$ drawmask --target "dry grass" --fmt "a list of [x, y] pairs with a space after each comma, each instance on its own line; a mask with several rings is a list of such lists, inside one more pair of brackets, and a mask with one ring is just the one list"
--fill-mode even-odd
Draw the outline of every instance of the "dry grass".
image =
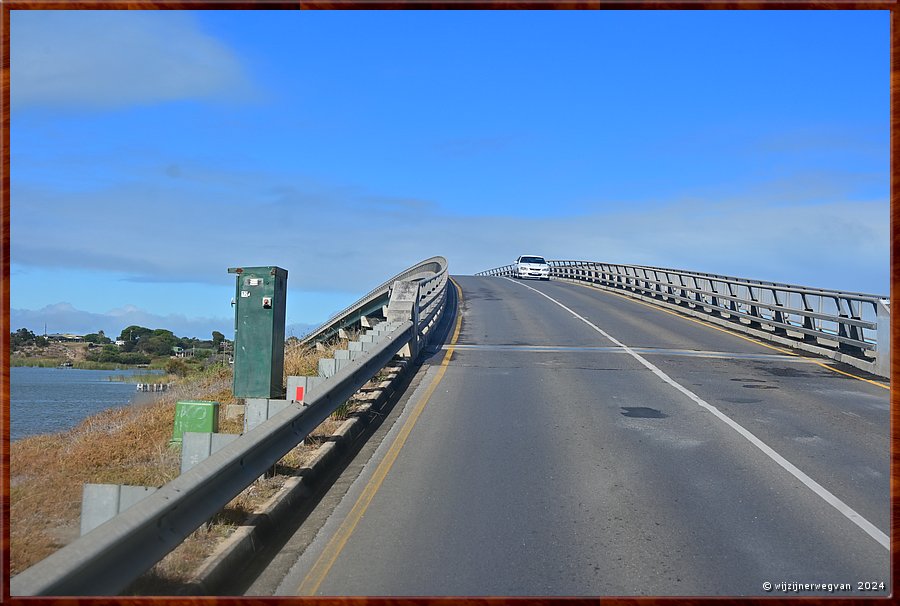
[[82, 483], [113, 483], [158, 486], [174, 478], [178, 472], [178, 453], [167, 448], [165, 444], [170, 439], [175, 401], [168, 398], [147, 405], [106, 411], [90, 417], [72, 430], [60, 434], [29, 437], [12, 443], [10, 454], [11, 493], [10, 497], [10, 543], [11, 573], [17, 573], [78, 537]]
[[82, 484], [87, 483], [107, 483], [150, 486], [160, 486], [179, 475], [180, 452], [168, 446], [173, 427], [175, 402], [180, 399], [208, 399], [225, 403], [233, 400], [230, 395], [230, 378], [226, 371], [207, 374], [193, 382], [181, 384], [150, 403], [107, 410], [89, 417], [68, 432], [29, 437], [12, 443], [10, 449], [11, 494], [10, 499], [10, 547], [11, 573], [17, 573], [77, 538], [79, 533]]
[[323, 352], [318, 351], [313, 347], [305, 346], [298, 343], [287, 344], [285, 349], [284, 368], [284, 376], [312, 376], [318, 374], [318, 359], [324, 357], [329, 357]]
[[[225, 419], [225, 406], [236, 402], [231, 393], [231, 370], [223, 368], [174, 384], [170, 390], [151, 403], [108, 410], [88, 418], [72, 430], [58, 434], [33, 436], [12, 443], [10, 461], [11, 475], [10, 572], [16, 574], [78, 538], [82, 487], [83, 483], [102, 483], [160, 486], [179, 475], [180, 451], [167, 445], [172, 435], [175, 405], [178, 400], [193, 399], [220, 402], [219, 432], [241, 433], [244, 419]], [[245, 518], [278, 491], [287, 478], [312, 461], [319, 446], [328, 439], [357, 405], [351, 401], [314, 431], [303, 444], [290, 451], [274, 468], [275, 473], [247, 488], [205, 526], [199, 529], [151, 570], [134, 588], [137, 593], [172, 592], [191, 577], [193, 572], [224, 538], [230, 535]], [[285, 350], [285, 375], [317, 375], [319, 359], [346, 345], [346, 339], [329, 344], [324, 351], [293, 345]]]
[[318, 374], [318, 358], [325, 358], [333, 356], [335, 350], [346, 348], [348, 341], [357, 339], [358, 332], [350, 331], [347, 339], [335, 339], [322, 345], [318, 351], [314, 346], [302, 345], [299, 341], [286, 344], [284, 362], [284, 376], [314, 376]]

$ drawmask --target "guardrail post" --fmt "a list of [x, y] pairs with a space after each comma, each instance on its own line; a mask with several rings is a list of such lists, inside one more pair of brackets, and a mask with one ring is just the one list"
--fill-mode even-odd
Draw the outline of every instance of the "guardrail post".
[[[241, 434], [195, 432], [185, 432], [183, 438], [180, 473], [183, 474], [234, 440], [239, 438]], [[253, 401], [258, 399], [247, 399]]]
[[732, 312], [736, 313], [740, 310], [738, 304], [736, 300], [737, 294], [735, 287], [731, 282], [727, 282], [726, 285], [728, 292], [729, 298], [727, 304], [727, 309], [729, 313], [729, 319], [734, 321], [738, 321], [738, 319]]
[[[817, 327], [815, 319], [809, 315], [803, 315], [803, 328], [814, 331], [817, 330]], [[815, 313], [815, 309], [810, 304], [807, 294], [801, 293], [800, 297], [803, 307], [803, 311], [809, 314]], [[819, 341], [815, 335], [804, 333], [802, 339], [803, 337], [804, 342], [816, 344]]]
[[109, 484], [100, 484], [88, 483], [83, 485], [80, 528], [80, 535], [84, 535], [156, 491], [156, 487]]
[[[776, 289], [771, 289], [773, 301], [775, 307], [772, 311], [773, 315], [773, 320], [775, 323], [788, 324], [786, 315], [783, 310], [784, 306], [778, 296], [778, 293]], [[774, 326], [774, 334], [783, 336], [787, 336], [787, 329], [782, 326]]]
[[[835, 299], [838, 310], [838, 336], [857, 340], [861, 340], [858, 327], [847, 323], [841, 322], [841, 319], [859, 319], [853, 308], [852, 299], [837, 297]], [[854, 355], [862, 355], [862, 350], [857, 346], [842, 342], [838, 343], [838, 350]], [[844, 304], [845, 302], [849, 311], [845, 311]]]
[[[420, 286], [419, 282], [397, 281], [392, 285], [390, 300], [386, 310], [386, 322], [397, 322], [412, 321], [415, 328], [419, 326], [419, 310]], [[418, 352], [418, 328], [411, 339], [398, 354], [404, 357], [414, 359]]]
[[665, 273], [667, 285], [666, 292], [666, 300], [670, 301], [675, 304], [678, 304], [678, 300], [675, 295], [675, 291], [674, 284], [671, 273], [667, 271]]
[[880, 299], [877, 304], [877, 332], [876, 355], [876, 373], [880, 376], [890, 378], [890, 299]]
[[711, 296], [710, 303], [711, 301], [711, 314], [717, 317], [721, 317], [721, 312], [722, 304], [719, 297], [719, 292], [712, 278], [708, 279]]
[[686, 286], [684, 276], [679, 274], [678, 276], [680, 297], [676, 302], [676, 304], [686, 307], [690, 307], [688, 300], [688, 291], [686, 290]]
[[700, 308], [702, 310], [704, 306], [705, 301], [702, 295], [702, 288], [699, 280], [697, 276], [693, 276], [693, 282], [695, 290], [694, 294], [695, 306]]
[[[746, 288], [748, 293], [748, 297], [752, 303], [750, 305], [748, 314], [754, 318], [761, 318], [762, 316], [759, 306], [752, 304], [759, 302], [759, 298], [755, 292], [753, 286], [747, 285]], [[756, 329], [762, 329], [762, 325], [760, 321], [752, 318], [749, 323], [750, 326]]]

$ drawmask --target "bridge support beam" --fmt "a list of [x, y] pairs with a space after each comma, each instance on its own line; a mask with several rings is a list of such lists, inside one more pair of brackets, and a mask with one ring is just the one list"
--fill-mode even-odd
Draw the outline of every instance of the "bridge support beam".
[[[385, 313], [387, 322], [397, 322], [412, 321], [414, 327], [418, 327], [419, 321], [419, 311], [420, 283], [411, 281], [395, 281], [391, 290], [390, 300]], [[399, 354], [403, 357], [414, 359], [418, 353], [418, 338], [417, 329], [409, 343], [400, 350]]]

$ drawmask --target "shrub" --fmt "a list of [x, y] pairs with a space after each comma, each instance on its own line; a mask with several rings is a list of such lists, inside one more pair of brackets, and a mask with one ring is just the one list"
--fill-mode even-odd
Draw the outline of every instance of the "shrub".
[[166, 362], [165, 369], [167, 373], [176, 375], [180, 377], [186, 377], [188, 374], [190, 369], [183, 359], [177, 358], [172, 358]]
[[136, 352], [127, 352], [118, 354], [118, 359], [117, 361], [123, 364], [149, 364], [151, 360], [150, 356]]

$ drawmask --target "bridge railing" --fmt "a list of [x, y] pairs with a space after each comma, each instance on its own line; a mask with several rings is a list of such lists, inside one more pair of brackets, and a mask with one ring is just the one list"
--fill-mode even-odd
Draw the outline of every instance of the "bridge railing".
[[514, 276], [514, 271], [515, 265], [508, 265], [476, 273], [475, 275], [480, 276]]
[[[578, 260], [548, 260], [553, 278], [589, 283], [600, 288], [626, 293], [649, 302], [671, 307], [783, 344], [828, 356], [881, 376], [889, 377], [890, 343], [890, 309], [888, 296], [820, 289], [796, 285], [659, 267], [617, 264]], [[481, 272], [475, 275], [513, 276], [514, 266], [510, 265]]]
[[425, 260], [407, 269], [379, 285], [347, 308], [335, 314], [319, 327], [306, 335], [302, 340], [303, 343], [323, 342], [335, 336], [339, 330], [359, 323], [362, 318], [380, 312], [388, 302], [393, 284], [398, 281], [412, 281], [421, 283], [420, 298], [420, 307], [424, 308], [431, 304], [435, 297], [444, 291], [448, 277], [446, 258], [436, 256]]
[[[301, 403], [282, 401], [283, 410], [225, 446], [181, 475], [113, 518], [9, 580], [12, 596], [48, 595], [114, 595], [122, 591], [275, 464], [382, 369], [397, 353], [421, 351], [447, 306], [447, 261], [442, 257], [435, 257], [395, 276], [370, 294], [387, 294], [388, 331], [381, 331], [373, 347], [325, 380]], [[368, 295], [325, 324], [336, 325], [355, 317], [371, 301]], [[419, 295], [413, 301], [393, 301], [389, 294], [399, 287]]]

